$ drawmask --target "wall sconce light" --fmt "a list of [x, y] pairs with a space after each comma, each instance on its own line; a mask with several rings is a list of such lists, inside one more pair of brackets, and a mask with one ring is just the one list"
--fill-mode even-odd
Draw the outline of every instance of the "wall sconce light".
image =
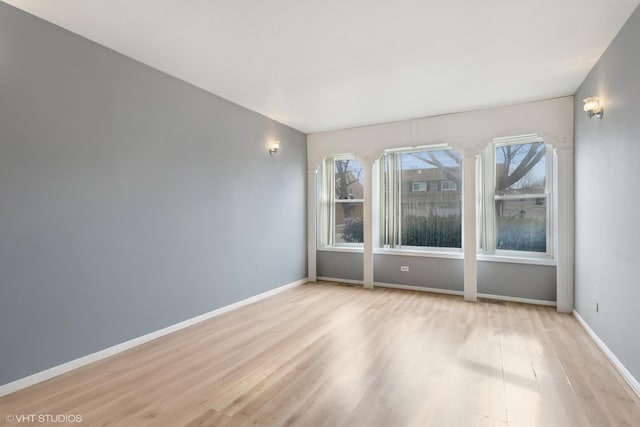
[[280, 141], [276, 139], [275, 139], [271, 141], [269, 145], [269, 153], [271, 156], [275, 156], [278, 152], [280, 148]]
[[594, 117], [598, 119], [601, 119], [603, 115], [603, 108], [601, 104], [601, 99], [595, 95], [594, 97], [590, 97], [583, 100], [584, 104], [584, 111], [587, 112], [588, 117], [590, 118]]

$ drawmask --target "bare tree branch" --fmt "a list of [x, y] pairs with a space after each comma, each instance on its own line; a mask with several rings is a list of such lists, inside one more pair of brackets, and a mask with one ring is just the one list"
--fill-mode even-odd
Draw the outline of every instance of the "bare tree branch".
[[542, 142], [531, 143], [527, 152], [516, 168], [509, 174], [511, 163], [514, 159], [521, 151], [523, 149], [524, 145], [501, 147], [505, 157], [505, 161], [503, 175], [499, 179], [499, 189], [504, 190], [508, 188], [521, 179], [541, 160], [545, 153], [545, 149], [540, 149], [545, 144]]

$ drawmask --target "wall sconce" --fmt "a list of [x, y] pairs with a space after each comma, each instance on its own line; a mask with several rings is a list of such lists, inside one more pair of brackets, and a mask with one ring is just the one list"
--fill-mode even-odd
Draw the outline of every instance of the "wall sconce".
[[601, 100], [600, 97], [594, 96], [595, 97], [590, 97], [583, 100], [584, 104], [584, 111], [587, 112], [588, 117], [590, 118], [594, 117], [598, 119], [601, 119], [603, 115], [603, 108], [601, 104]]
[[271, 156], [275, 156], [279, 150], [280, 148], [280, 141], [276, 139], [272, 140], [271, 140], [269, 144], [269, 153]]

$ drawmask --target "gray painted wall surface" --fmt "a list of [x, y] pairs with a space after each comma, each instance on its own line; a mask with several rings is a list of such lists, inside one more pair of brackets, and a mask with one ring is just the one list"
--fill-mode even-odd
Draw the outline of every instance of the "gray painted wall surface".
[[[637, 306], [640, 299], [640, 228], [639, 224], [640, 194], [638, 187], [640, 180], [640, 84], [640, 9], [636, 9], [579, 89], [575, 98], [575, 193], [576, 197], [575, 305], [577, 311], [638, 381], [640, 377], [640, 311]], [[583, 111], [582, 99], [598, 94], [604, 98], [604, 116], [602, 120], [588, 119]], [[593, 302], [599, 302], [599, 313], [592, 309]]]
[[[459, 259], [435, 258], [429, 258], [410, 256], [375, 254], [374, 259], [374, 282], [450, 290], [463, 291], [463, 260]], [[401, 266], [409, 266], [409, 272], [401, 272]]]
[[363, 280], [363, 254], [355, 252], [343, 252], [321, 251], [317, 251], [317, 276], [331, 278], [353, 280]]
[[484, 261], [478, 261], [477, 267], [478, 281], [478, 293], [551, 301], [556, 301], [556, 267], [552, 266], [525, 264]]
[[[374, 282], [458, 291], [463, 292], [464, 267], [462, 259], [436, 258], [380, 254], [375, 254], [374, 259]], [[489, 294], [550, 301], [556, 301], [556, 267], [539, 265], [478, 261], [478, 292]], [[362, 253], [354, 253], [317, 251], [317, 273], [319, 277], [355, 280], [363, 280]], [[401, 266], [409, 266], [409, 272], [401, 272]]]
[[[10, 7], [0, 2], [0, 385], [302, 278], [306, 277], [306, 139], [305, 135]], [[267, 153], [267, 137], [280, 137], [282, 150], [274, 159]]]

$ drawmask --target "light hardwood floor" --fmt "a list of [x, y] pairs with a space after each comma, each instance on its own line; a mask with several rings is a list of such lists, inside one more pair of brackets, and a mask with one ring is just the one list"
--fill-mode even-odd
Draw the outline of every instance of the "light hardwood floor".
[[340, 426], [586, 426], [591, 425], [640, 426], [640, 401], [571, 315], [557, 314], [553, 308], [513, 303], [466, 303], [459, 297], [376, 288], [372, 291], [353, 286], [308, 283], [0, 399], [0, 425], [44, 425], [39, 423], [5, 423], [6, 414], [71, 414], [83, 416], [78, 426], [230, 426], [253, 425]]

